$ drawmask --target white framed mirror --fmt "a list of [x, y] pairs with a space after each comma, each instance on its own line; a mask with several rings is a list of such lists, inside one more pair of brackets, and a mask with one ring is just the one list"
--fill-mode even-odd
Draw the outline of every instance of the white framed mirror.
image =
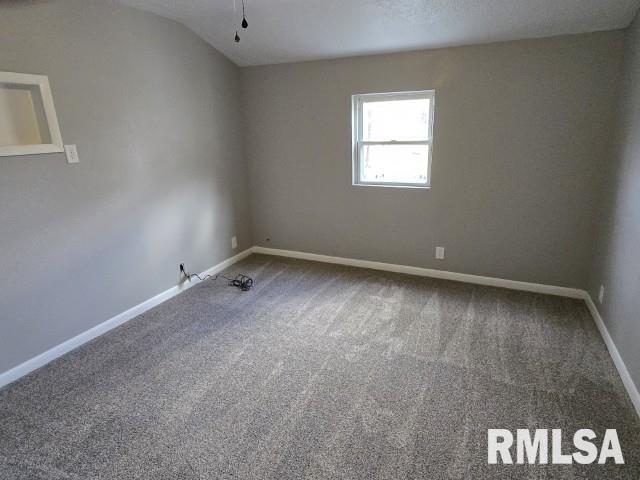
[[53, 153], [59, 153], [64, 151], [63, 143], [48, 78], [42, 75], [36, 75], [7, 72], [0, 72], [0, 156], [8, 156]]

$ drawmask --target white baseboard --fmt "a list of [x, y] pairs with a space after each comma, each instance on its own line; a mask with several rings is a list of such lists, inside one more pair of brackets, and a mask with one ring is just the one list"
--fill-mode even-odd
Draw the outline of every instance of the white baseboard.
[[[0, 388], [43, 366], [70, 351], [132, 319], [182, 292], [200, 282], [196, 280], [189, 282], [184, 282], [161, 293], [94, 327], [7, 371], [0, 374]], [[220, 263], [200, 274], [200, 276], [216, 274], [248, 256], [252, 253], [254, 249], [250, 248]]]
[[627, 369], [625, 364], [606, 326], [593, 300], [589, 294], [585, 291], [585, 301], [590, 311], [610, 354], [639, 417], [640, 415], [640, 393]]
[[268, 248], [256, 246], [252, 251], [256, 253], [302, 259], [327, 263], [336, 264], [421, 276], [503, 288], [574, 298], [583, 299], [586, 293], [584, 290], [502, 279], [417, 267], [338, 257], [301, 252]]

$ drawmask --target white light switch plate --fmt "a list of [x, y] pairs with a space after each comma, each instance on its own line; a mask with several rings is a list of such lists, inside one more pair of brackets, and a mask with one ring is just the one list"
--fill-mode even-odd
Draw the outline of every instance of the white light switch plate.
[[605, 291], [604, 286], [601, 285], [599, 290], [598, 299], [599, 303], [601, 304], [603, 303]]
[[72, 164], [79, 163], [79, 158], [76, 145], [65, 145], [64, 148], [68, 164]]
[[237, 243], [237, 238], [235, 235], [233, 238], [232, 236], [231, 243], [232, 249], [233, 249], [237, 248], [238, 244]]
[[445, 248], [443, 247], [436, 247], [436, 259], [444, 259], [445, 257]]

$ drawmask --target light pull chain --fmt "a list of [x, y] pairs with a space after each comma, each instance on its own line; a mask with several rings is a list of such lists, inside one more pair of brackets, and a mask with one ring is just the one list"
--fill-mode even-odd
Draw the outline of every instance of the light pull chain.
[[246, 29], [248, 27], [248, 23], [246, 19], [245, 9], [245, 5], [244, 0], [242, 0], [243, 18], [242, 23], [241, 25], [243, 29]]
[[[246, 13], [244, 0], [242, 0], [242, 18], [241, 27], [244, 29], [248, 28], [248, 22], [246, 18]], [[233, 0], [233, 14], [234, 20], [235, 20], [237, 9], [237, 0]], [[234, 42], [239, 43], [241, 39], [240, 38], [238, 31], [236, 28], [235, 33]]]

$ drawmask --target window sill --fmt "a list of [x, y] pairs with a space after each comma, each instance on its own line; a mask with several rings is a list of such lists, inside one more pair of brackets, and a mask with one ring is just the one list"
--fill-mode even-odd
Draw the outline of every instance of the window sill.
[[373, 187], [380, 188], [403, 189], [427, 190], [431, 189], [430, 185], [413, 185], [391, 184], [386, 184], [364, 183], [352, 183], [352, 186], [357, 187]]

